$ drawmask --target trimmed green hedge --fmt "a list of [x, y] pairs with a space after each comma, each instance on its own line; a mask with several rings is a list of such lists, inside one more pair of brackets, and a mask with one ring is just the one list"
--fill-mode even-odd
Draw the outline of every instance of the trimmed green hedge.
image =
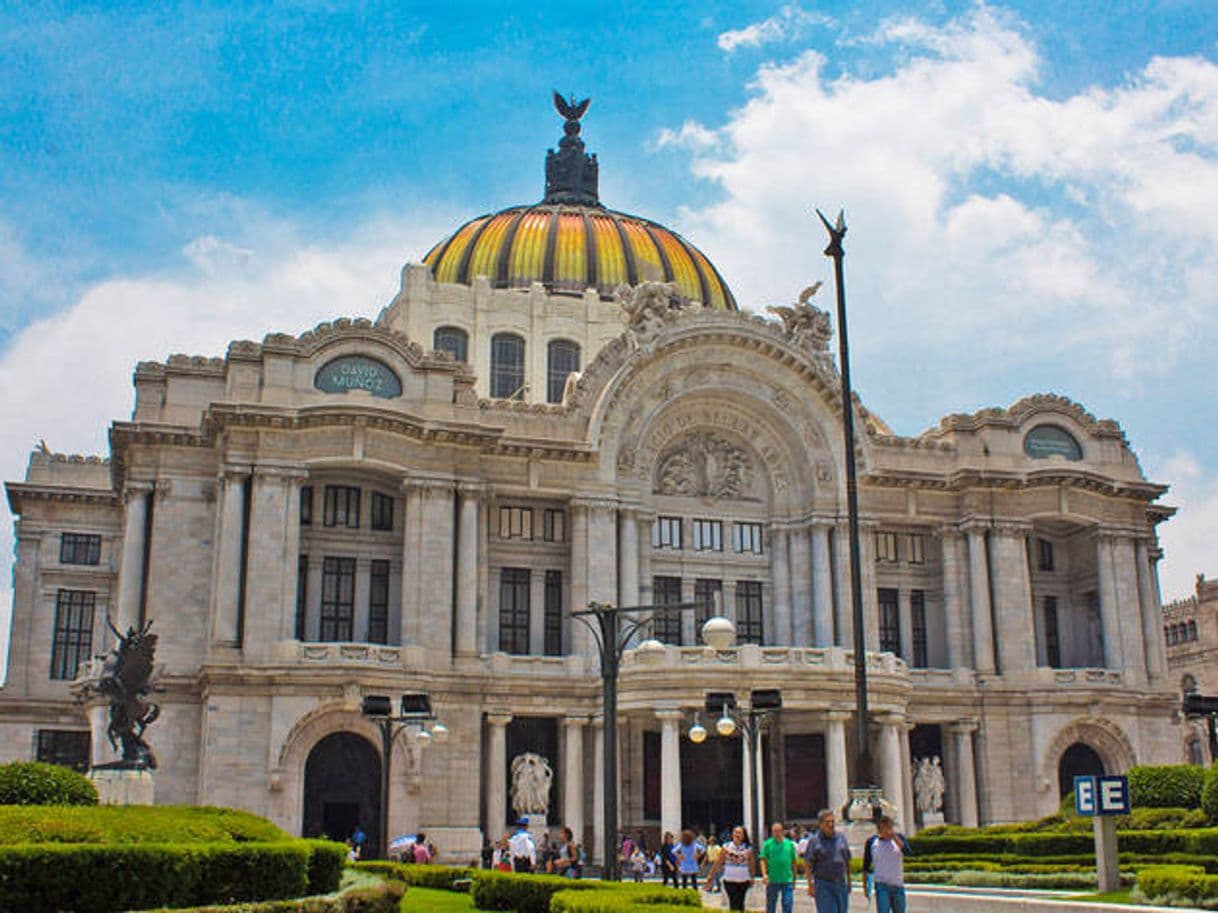
[[[551, 913], [551, 900], [557, 894], [595, 892], [603, 894], [612, 893], [622, 900], [612, 900], [614, 913], [618, 913], [637, 904], [653, 905], [654, 901], [646, 900], [658, 891], [654, 885], [627, 883], [608, 885], [604, 882], [575, 880], [559, 876], [526, 875], [476, 870], [472, 874], [471, 894], [476, 909], [487, 911], [513, 911], [517, 913]], [[701, 898], [696, 890], [660, 890], [669, 905], [701, 907]]]
[[623, 890], [623, 885], [607, 886], [603, 882], [600, 890], [560, 890], [552, 895], [548, 913], [655, 913], [656, 906], [701, 907], [700, 895], [694, 890], [675, 890], [665, 887], [648, 886], [643, 890]]
[[454, 881], [470, 881], [477, 870], [465, 867], [430, 864], [397, 863], [386, 861], [365, 861], [353, 863], [350, 867], [360, 871], [364, 871], [402, 881], [405, 885], [440, 890], [454, 890]]
[[1218, 824], [1218, 762], [1207, 771], [1202, 791], [1200, 805], [1201, 809], [1211, 823]]
[[60, 765], [38, 762], [13, 762], [0, 765], [0, 805], [27, 806], [97, 806], [98, 795], [94, 784], [80, 773]]
[[1132, 806], [1136, 808], [1167, 808], [1172, 807], [1195, 808], [1199, 807], [1206, 770], [1198, 765], [1176, 765], [1139, 765], [1131, 767], [1127, 772]]
[[333, 865], [336, 845], [321, 841], [295, 841], [271, 843], [171, 845], [161, 844], [117, 845], [62, 845], [50, 844], [0, 847], [0, 910], [71, 910], [75, 913], [108, 913], [123, 910], [298, 898], [311, 891], [323, 894], [337, 889], [342, 867]]
[[58, 843], [72, 844], [205, 843], [286, 842], [294, 839], [271, 822], [248, 812], [225, 808], [182, 806], [110, 806], [90, 807], [0, 806], [0, 845]]
[[400, 881], [391, 880], [372, 887], [356, 888], [336, 896], [304, 898], [220, 906], [209, 906], [170, 910], [165, 908], [145, 913], [397, 913], [406, 888]]
[[1137, 890], [1147, 898], [1157, 902], [1164, 902], [1177, 900], [1202, 901], [1218, 899], [1218, 876], [1206, 874], [1199, 866], [1175, 866], [1151, 867], [1139, 872], [1137, 879]]
[[[918, 836], [911, 839], [911, 848], [916, 856], [922, 858], [954, 854], [977, 856], [992, 856], [1011, 854], [1025, 858], [1064, 855], [1084, 855], [1093, 851], [1094, 839], [1090, 833], [1021, 833], [1009, 834], [980, 831], [968, 836]], [[1146, 854], [1185, 853], [1199, 855], [1218, 855], [1218, 828], [1195, 828], [1197, 829], [1124, 831], [1119, 833], [1120, 847], [1127, 852]]]

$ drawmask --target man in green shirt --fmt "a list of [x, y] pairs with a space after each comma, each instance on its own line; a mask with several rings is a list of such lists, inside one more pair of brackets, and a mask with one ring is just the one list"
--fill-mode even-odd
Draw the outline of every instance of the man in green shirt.
[[771, 837], [765, 840], [759, 855], [763, 879], [766, 886], [766, 913], [775, 913], [779, 898], [782, 902], [782, 913], [792, 913], [793, 902], [794, 869], [797, 850], [795, 843], [786, 836], [784, 825], [780, 822], [775, 822], [771, 829]]

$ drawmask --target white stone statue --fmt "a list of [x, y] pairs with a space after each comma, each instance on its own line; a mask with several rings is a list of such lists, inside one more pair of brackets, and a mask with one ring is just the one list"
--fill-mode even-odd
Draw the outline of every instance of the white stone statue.
[[677, 283], [645, 280], [634, 286], [619, 285], [614, 295], [622, 308], [627, 326], [639, 338], [649, 336], [660, 329], [691, 304], [679, 295]]
[[512, 783], [511, 792], [512, 806], [517, 816], [538, 815], [546, 815], [548, 811], [550, 788], [553, 777], [553, 771], [546, 759], [533, 752], [525, 752], [514, 758], [510, 768]]
[[924, 815], [941, 813], [945, 788], [945, 779], [939, 756], [918, 758], [914, 764], [913, 784], [918, 811]]

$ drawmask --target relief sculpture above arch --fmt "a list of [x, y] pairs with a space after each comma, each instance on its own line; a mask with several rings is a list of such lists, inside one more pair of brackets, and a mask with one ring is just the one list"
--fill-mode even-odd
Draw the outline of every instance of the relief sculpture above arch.
[[720, 435], [709, 432], [697, 432], [670, 448], [658, 459], [654, 488], [656, 494], [723, 499], [740, 499], [752, 495], [755, 489], [756, 469], [746, 451]]

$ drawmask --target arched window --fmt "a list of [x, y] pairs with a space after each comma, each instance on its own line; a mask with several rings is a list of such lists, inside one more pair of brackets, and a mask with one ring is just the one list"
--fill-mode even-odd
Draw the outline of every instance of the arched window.
[[1103, 763], [1097, 752], [1086, 744], [1075, 742], [1067, 748], [1059, 761], [1058, 769], [1059, 783], [1059, 796], [1064, 797], [1073, 790], [1074, 778], [1078, 776], [1102, 776], [1105, 772]]
[[493, 398], [508, 399], [524, 399], [524, 386], [525, 342], [522, 337], [509, 333], [500, 333], [493, 336], [491, 340], [490, 395]]
[[463, 363], [468, 362], [468, 334], [460, 328], [451, 326], [445, 326], [435, 329], [433, 336], [433, 349], [449, 353], [455, 361]]
[[580, 346], [569, 340], [556, 339], [548, 343], [547, 394], [547, 403], [561, 403], [566, 382], [569, 375], [580, 370]]
[[1189, 620], [1188, 625], [1188, 641], [1193, 642], [1197, 640], [1198, 636], [1197, 625], [1196, 620]]

